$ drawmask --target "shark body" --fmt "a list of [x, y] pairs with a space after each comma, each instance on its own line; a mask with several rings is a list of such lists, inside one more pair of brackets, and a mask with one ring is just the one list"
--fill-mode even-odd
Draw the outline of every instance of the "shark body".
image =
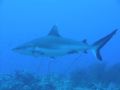
[[81, 53], [79, 52], [87, 53], [88, 50], [92, 50], [95, 54], [96, 57], [100, 60], [102, 60], [102, 58], [100, 54], [100, 49], [114, 36], [117, 31], [117, 29], [112, 32], [106, 36], [99, 40], [94, 43], [95, 44], [89, 45], [87, 42], [87, 40], [84, 40], [80, 42], [80, 41], [73, 40], [68, 38], [63, 37], [59, 34], [58, 29], [56, 25], [54, 25], [50, 31], [47, 36], [36, 39], [26, 43], [13, 49], [13, 51], [16, 51], [22, 54], [34, 56], [45, 56], [54, 58], [55, 57], [62, 56], [70, 54]]

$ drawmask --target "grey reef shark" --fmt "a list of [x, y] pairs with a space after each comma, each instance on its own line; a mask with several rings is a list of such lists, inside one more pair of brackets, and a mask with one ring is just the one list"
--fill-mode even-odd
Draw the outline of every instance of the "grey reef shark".
[[91, 45], [88, 44], [86, 39], [82, 41], [78, 41], [67, 38], [64, 37], [60, 35], [58, 31], [58, 28], [55, 24], [51, 29], [49, 33], [45, 36], [37, 39], [35, 39], [29, 42], [25, 43], [22, 45], [12, 49], [13, 51], [23, 54], [33, 56], [35, 57], [44, 56], [52, 58], [57, 58], [55, 57], [62, 56], [72, 54], [81, 53], [79, 52], [86, 53], [89, 51], [87, 50], [92, 50], [98, 60], [102, 60], [102, 57], [100, 53], [101, 48], [115, 35], [118, 30], [119, 29], [116, 29], [112, 32], [104, 37], [95, 42]]

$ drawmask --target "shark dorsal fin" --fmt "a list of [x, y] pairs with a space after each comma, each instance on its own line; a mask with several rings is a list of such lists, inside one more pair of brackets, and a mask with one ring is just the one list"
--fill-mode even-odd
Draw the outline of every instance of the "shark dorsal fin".
[[60, 37], [60, 35], [58, 31], [58, 28], [55, 24], [51, 29], [49, 33], [47, 34], [50, 36], [55, 36]]

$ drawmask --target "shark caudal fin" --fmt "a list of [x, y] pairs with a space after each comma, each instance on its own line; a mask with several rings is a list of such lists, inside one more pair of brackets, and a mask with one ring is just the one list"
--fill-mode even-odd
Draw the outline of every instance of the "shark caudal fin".
[[102, 57], [100, 53], [101, 48], [114, 36], [118, 30], [117, 28], [116, 30], [115, 30], [106, 36], [95, 42], [92, 46], [93, 52], [95, 55], [97, 59], [102, 60]]

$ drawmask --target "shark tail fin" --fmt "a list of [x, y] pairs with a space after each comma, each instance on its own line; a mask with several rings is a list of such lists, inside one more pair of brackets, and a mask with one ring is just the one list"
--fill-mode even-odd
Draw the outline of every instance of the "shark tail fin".
[[102, 60], [102, 57], [100, 53], [101, 48], [104, 47], [105, 44], [115, 35], [118, 30], [117, 28], [116, 30], [115, 30], [106, 36], [95, 42], [92, 46], [92, 48], [93, 52], [98, 60]]

